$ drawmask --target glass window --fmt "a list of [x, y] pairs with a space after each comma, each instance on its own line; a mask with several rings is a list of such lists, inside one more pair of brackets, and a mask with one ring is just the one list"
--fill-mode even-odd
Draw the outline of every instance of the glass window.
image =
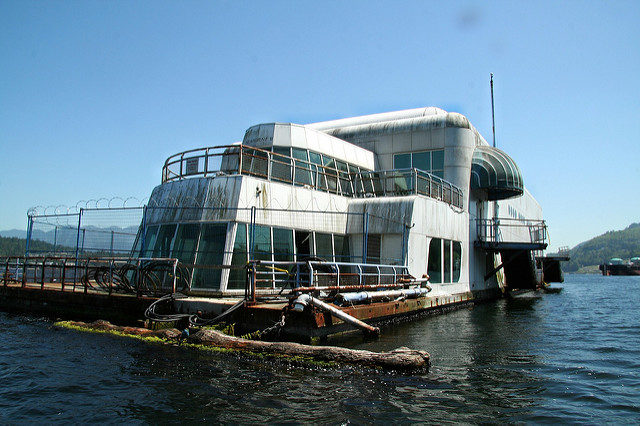
[[407, 153], [403, 154], [398, 154], [394, 155], [394, 169], [402, 169], [411, 168], [411, 155], [410, 153]]
[[322, 157], [323, 159], [324, 171], [328, 189], [332, 192], [337, 192], [338, 187], [337, 186], [337, 173], [335, 168], [336, 166], [335, 161], [333, 158], [323, 155]]
[[453, 244], [453, 275], [452, 282], [458, 282], [460, 278], [461, 269], [462, 251], [460, 242], [454, 241]]
[[351, 186], [351, 182], [348, 171], [348, 167], [346, 163], [340, 161], [336, 161], [336, 166], [338, 170], [341, 190], [344, 195], [352, 195], [353, 191]]
[[271, 166], [271, 178], [274, 180], [286, 182], [292, 182], [292, 168], [291, 166], [292, 162], [290, 155], [289, 148], [277, 147], [273, 147], [273, 152]]
[[144, 247], [141, 251], [140, 256], [143, 257], [152, 257], [158, 230], [159, 226], [156, 225], [147, 227], [145, 235], [144, 243]]
[[350, 255], [349, 244], [349, 240], [347, 236], [339, 235], [335, 235], [334, 238], [335, 257], [335, 261], [340, 262], [351, 262]]
[[274, 261], [293, 261], [294, 257], [293, 230], [287, 229], [273, 228], [273, 241]]
[[166, 258], [170, 257], [171, 247], [175, 233], [176, 227], [175, 223], [168, 225], [164, 225], [160, 226], [158, 233], [157, 239], [155, 242], [153, 253], [153, 257], [158, 258]]
[[441, 240], [437, 238], [432, 238], [429, 246], [428, 261], [428, 268], [427, 272], [430, 278], [430, 281], [434, 283], [441, 283], [442, 279], [442, 270], [441, 261], [442, 257]]
[[418, 169], [425, 171], [429, 171], [431, 168], [431, 157], [429, 152], [417, 152], [412, 154], [412, 167]]
[[348, 164], [350, 176], [353, 185], [354, 191], [357, 194], [361, 194], [364, 190], [363, 185], [363, 181], [361, 175], [359, 175], [360, 170], [357, 166], [349, 165]]
[[367, 237], [367, 246], [366, 263], [378, 264], [380, 263], [381, 245], [381, 234], [369, 234]]
[[303, 231], [295, 230], [295, 242], [297, 261], [301, 261], [311, 256], [311, 232]]
[[309, 151], [309, 158], [310, 162], [318, 166], [312, 167], [312, 172], [316, 188], [322, 190], [326, 190], [327, 188], [326, 181], [323, 170], [320, 166], [322, 165], [322, 158], [320, 154], [313, 152]]
[[262, 260], [271, 261], [271, 255], [272, 251], [271, 247], [271, 231], [269, 227], [259, 225], [255, 225], [254, 228], [252, 255], [254, 260]]
[[[247, 262], [247, 226], [243, 223], [238, 223], [237, 226], [232, 256], [231, 265], [235, 267], [245, 266]], [[240, 269], [230, 269], [229, 277], [227, 287], [229, 289], [242, 289], [245, 287], [246, 275], [246, 268]]]
[[247, 147], [242, 147], [242, 171], [246, 173], [263, 177], [267, 177], [267, 152], [261, 151]]
[[444, 150], [435, 150], [437, 151], [432, 151], [432, 170], [443, 170], [444, 168]]
[[333, 256], [332, 239], [331, 234], [327, 234], [315, 233], [316, 252], [316, 256], [328, 261], [333, 261]]
[[294, 165], [295, 169], [295, 183], [299, 185], [312, 185], [311, 176], [311, 169], [308, 163], [308, 155], [307, 150], [299, 148], [292, 148], [292, 157], [298, 160], [303, 160], [301, 161], [295, 161]]
[[198, 238], [200, 226], [199, 224], [183, 224], [179, 225], [175, 243], [173, 248], [172, 257], [179, 259], [183, 263], [190, 264], [194, 263], [194, 259]]
[[444, 240], [443, 248], [444, 256], [444, 283], [450, 283], [451, 281], [451, 240]]
[[192, 284], [193, 288], [201, 288], [218, 289], [220, 285], [221, 271], [219, 267], [222, 263], [226, 238], [227, 223], [209, 223], [202, 226], [200, 241], [196, 258], [196, 266], [206, 266], [206, 268], [195, 268]]

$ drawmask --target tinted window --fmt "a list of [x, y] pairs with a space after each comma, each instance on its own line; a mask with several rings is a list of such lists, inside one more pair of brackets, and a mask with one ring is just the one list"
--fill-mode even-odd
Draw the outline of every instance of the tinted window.
[[437, 238], [432, 238], [429, 246], [428, 263], [428, 268], [427, 272], [430, 278], [430, 281], [434, 283], [441, 283], [442, 279], [441, 268], [441, 261], [442, 257], [441, 250], [441, 240]]
[[183, 263], [191, 264], [194, 263], [194, 259], [200, 226], [199, 224], [182, 224], [179, 225], [175, 243], [173, 249], [172, 257], [179, 259]]
[[316, 256], [328, 261], [333, 261], [332, 239], [330, 234], [315, 233], [316, 251]]
[[244, 289], [246, 278], [246, 270], [244, 266], [247, 262], [247, 237], [246, 224], [242, 223], [238, 223], [237, 226], [234, 244], [231, 264], [235, 267], [244, 267], [240, 269], [230, 269], [229, 278], [227, 286], [228, 289]]
[[294, 248], [293, 239], [293, 231], [286, 229], [273, 228], [273, 236], [274, 258], [275, 261], [293, 261]]
[[451, 283], [451, 241], [447, 240], [444, 240], [444, 245], [443, 249], [444, 255], [444, 283]]
[[462, 251], [460, 242], [454, 241], [453, 244], [453, 282], [458, 282], [460, 278], [461, 269]]
[[398, 154], [394, 155], [394, 169], [400, 169], [411, 168], [411, 156], [410, 152], [405, 154]]
[[153, 253], [153, 257], [160, 258], [166, 258], [170, 257], [171, 250], [171, 246], [174, 236], [176, 227], [175, 223], [170, 225], [162, 225], [159, 230], [157, 238], [155, 242]]
[[412, 154], [412, 167], [421, 170], [428, 171], [431, 169], [430, 152], [418, 152]]
[[256, 225], [254, 226], [253, 245], [252, 252], [254, 260], [262, 260], [271, 261], [271, 251], [272, 253], [271, 244], [271, 235], [270, 228], [266, 226]]
[[[223, 255], [226, 237], [227, 223], [216, 223], [214, 224], [206, 224], [202, 226], [200, 242], [196, 258], [196, 264], [206, 266], [218, 266], [222, 264], [223, 260]], [[196, 268], [193, 275], [192, 287], [197, 288], [205, 288], [218, 289], [220, 285], [221, 268]]]

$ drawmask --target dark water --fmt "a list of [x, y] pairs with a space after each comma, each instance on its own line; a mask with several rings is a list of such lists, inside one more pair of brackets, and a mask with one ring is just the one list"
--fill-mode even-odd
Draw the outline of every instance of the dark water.
[[365, 343], [357, 337], [340, 343], [349, 346], [383, 351], [403, 345], [431, 352], [433, 365], [430, 372], [418, 375], [401, 375], [358, 369], [325, 370], [293, 367], [274, 362], [227, 355], [208, 355], [182, 348], [154, 346], [129, 339], [57, 329], [44, 320], [0, 313], [0, 423], [55, 422], [66, 423], [95, 422], [118, 423], [264, 422], [331, 423], [443, 422], [640, 423], [640, 277], [568, 276], [562, 293], [500, 301], [383, 329], [381, 340]]

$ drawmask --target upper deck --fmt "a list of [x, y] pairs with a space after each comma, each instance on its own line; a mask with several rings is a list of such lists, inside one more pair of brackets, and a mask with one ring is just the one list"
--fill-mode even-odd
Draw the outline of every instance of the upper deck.
[[339, 160], [326, 154], [300, 148], [272, 147], [273, 151], [240, 144], [235, 145], [201, 148], [182, 152], [169, 157], [165, 162], [162, 173], [162, 183], [186, 179], [192, 177], [210, 177], [236, 175], [254, 176], [265, 180], [293, 185], [353, 198], [392, 196], [422, 195], [439, 200], [462, 209], [463, 201], [462, 190], [439, 177], [418, 169], [414, 168], [375, 171]]

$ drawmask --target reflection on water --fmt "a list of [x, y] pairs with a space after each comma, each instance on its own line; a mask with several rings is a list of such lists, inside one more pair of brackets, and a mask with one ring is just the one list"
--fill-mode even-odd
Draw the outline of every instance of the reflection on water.
[[402, 324], [388, 325], [379, 340], [366, 342], [357, 336], [337, 341], [344, 346], [381, 351], [403, 346], [430, 351], [433, 365], [428, 373], [413, 375], [390, 374], [355, 368], [330, 369], [301, 368], [243, 356], [203, 354], [183, 348], [155, 346], [127, 339], [55, 329], [48, 321], [0, 313], [3, 332], [0, 336], [0, 422], [130, 422], [134, 423], [183, 422], [345, 422], [362, 423], [390, 421], [440, 423], [445, 421], [468, 422], [637, 422], [640, 417], [640, 315], [638, 311], [640, 277], [568, 276], [563, 293], [499, 301]]

